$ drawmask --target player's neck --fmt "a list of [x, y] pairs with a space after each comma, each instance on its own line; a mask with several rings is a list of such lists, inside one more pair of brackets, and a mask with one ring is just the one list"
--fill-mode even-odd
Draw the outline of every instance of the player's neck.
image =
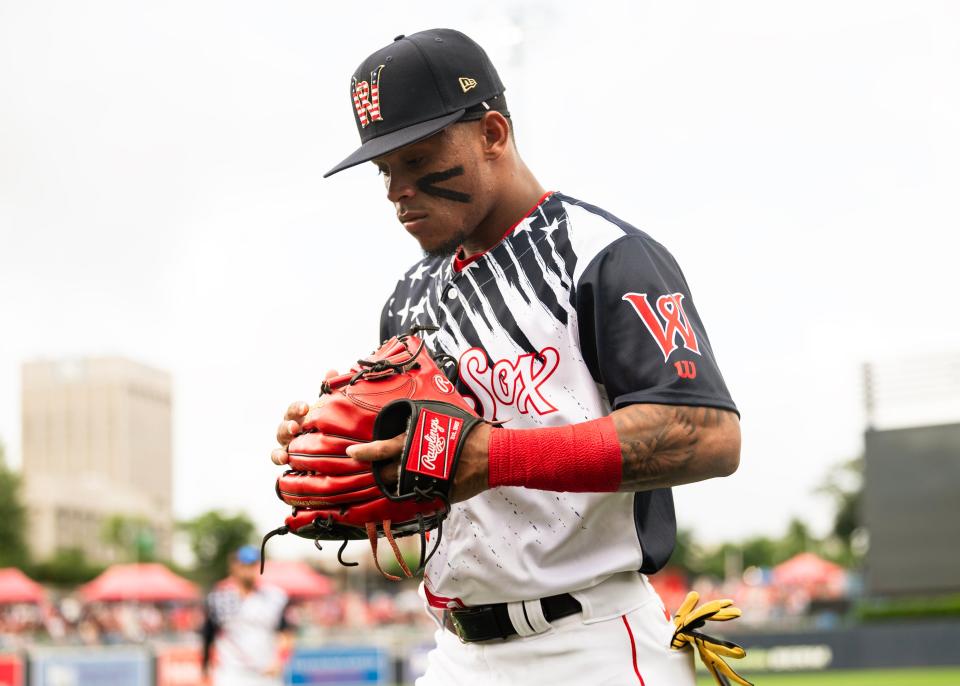
[[462, 245], [463, 257], [469, 257], [484, 252], [494, 246], [503, 238], [506, 231], [522, 219], [534, 207], [545, 191], [529, 169], [520, 161], [513, 170], [507, 182], [501, 185], [501, 191], [493, 204], [491, 212], [481, 221]]
[[254, 592], [255, 588], [255, 584], [251, 585], [247, 585], [240, 581], [235, 579], [234, 582], [235, 587], [241, 597], [245, 597]]

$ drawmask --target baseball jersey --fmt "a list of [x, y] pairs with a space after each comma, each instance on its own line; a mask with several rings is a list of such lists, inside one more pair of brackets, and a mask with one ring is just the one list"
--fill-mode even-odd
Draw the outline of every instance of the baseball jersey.
[[220, 584], [208, 595], [206, 607], [206, 619], [202, 631], [206, 648], [215, 639], [220, 670], [256, 673], [263, 672], [277, 660], [276, 633], [289, 628], [285, 616], [288, 600], [286, 593], [279, 588], [263, 584], [258, 585], [252, 592], [242, 595], [234, 582], [229, 580]]
[[[459, 361], [457, 388], [486, 420], [504, 421], [507, 429], [557, 426], [592, 420], [632, 403], [708, 406], [735, 411], [686, 281], [673, 255], [647, 234], [600, 209], [560, 193], [550, 193], [493, 248], [469, 259], [426, 257], [406, 272], [381, 312], [382, 340], [421, 324], [439, 326], [438, 332], [424, 335], [431, 352], [449, 354]], [[520, 601], [588, 588], [619, 572], [637, 570], [652, 574], [664, 565], [672, 552], [677, 531], [670, 488], [630, 493], [563, 493], [501, 486], [454, 505], [443, 527], [442, 541], [425, 574], [424, 585], [434, 606]]]

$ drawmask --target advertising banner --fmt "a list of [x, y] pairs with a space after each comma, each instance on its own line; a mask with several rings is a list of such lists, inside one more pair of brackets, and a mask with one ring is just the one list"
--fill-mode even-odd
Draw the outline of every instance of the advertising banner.
[[417, 679], [425, 674], [427, 666], [427, 658], [428, 654], [435, 646], [435, 644], [424, 644], [413, 648], [408, 652], [407, 657], [403, 663], [403, 682], [413, 684]]
[[30, 686], [151, 686], [152, 680], [151, 655], [144, 649], [129, 647], [125, 648], [86, 648], [38, 649], [31, 652]]
[[24, 672], [24, 664], [21, 656], [10, 654], [0, 654], [0, 686], [23, 686]]
[[725, 636], [739, 643], [747, 649], [747, 658], [737, 661], [736, 669], [747, 675], [752, 671], [770, 672], [817, 671], [840, 669], [877, 669], [960, 665], [960, 619], [931, 619], [923, 621], [903, 622], [892, 621], [826, 630], [802, 632], [731, 632]]
[[286, 683], [293, 685], [355, 686], [384, 685], [393, 683], [392, 665], [389, 653], [380, 647], [331, 647], [299, 649], [295, 651], [288, 666]]
[[198, 686], [203, 683], [201, 666], [202, 660], [200, 648], [196, 646], [157, 646], [155, 650], [156, 660], [156, 679], [155, 686]]

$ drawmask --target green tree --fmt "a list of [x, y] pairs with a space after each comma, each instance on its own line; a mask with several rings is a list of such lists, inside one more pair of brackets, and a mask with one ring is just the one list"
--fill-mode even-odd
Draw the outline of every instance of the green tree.
[[777, 561], [777, 555], [778, 541], [764, 536], [758, 536], [746, 540], [742, 545], [743, 564], [744, 568], [753, 566], [760, 567], [772, 567]]
[[740, 545], [734, 543], [726, 542], [703, 551], [699, 556], [695, 573], [701, 574], [720, 579], [725, 578], [729, 560], [738, 558], [742, 551]]
[[783, 537], [754, 536], [741, 542], [724, 542], [707, 548], [697, 544], [689, 531], [678, 532], [678, 549], [682, 556], [679, 560], [670, 560], [693, 575], [705, 575], [722, 579], [729, 573], [737, 574], [741, 570], [751, 567], [771, 568], [800, 552], [818, 549], [819, 542], [812, 537], [805, 524], [797, 519], [792, 519]]
[[676, 540], [673, 552], [669, 560], [669, 564], [689, 574], [694, 573], [697, 567], [697, 551], [691, 529], [679, 528], [676, 534]]
[[773, 563], [778, 564], [785, 561], [802, 552], [814, 551], [818, 543], [811, 535], [807, 526], [800, 519], [794, 518], [789, 523], [784, 537], [777, 542], [776, 550]]
[[64, 586], [72, 586], [89, 581], [101, 573], [105, 567], [89, 563], [82, 549], [76, 548], [57, 549], [55, 554], [50, 558], [33, 566], [32, 575], [37, 581]]
[[12, 566], [23, 567], [29, 563], [29, 553], [26, 543], [26, 510], [20, 498], [21, 479], [19, 474], [8, 467], [6, 463], [5, 448], [0, 440], [0, 567]]
[[863, 497], [864, 463], [864, 456], [859, 456], [832, 467], [816, 491], [831, 501], [835, 509], [831, 538], [840, 548], [840, 555], [831, 555], [842, 564], [851, 565], [859, 562], [863, 551], [855, 543], [858, 534], [865, 529], [861, 513]]
[[196, 568], [195, 577], [202, 582], [209, 584], [227, 575], [231, 553], [241, 546], [250, 543], [254, 536], [255, 526], [245, 514], [229, 515], [217, 510], [212, 510], [187, 521], [181, 522], [178, 526], [189, 534], [191, 547], [196, 558]]
[[138, 516], [128, 516], [116, 514], [104, 519], [101, 530], [101, 540], [113, 549], [119, 560], [124, 561], [149, 562], [155, 560], [155, 543], [156, 535], [153, 526], [146, 517]]

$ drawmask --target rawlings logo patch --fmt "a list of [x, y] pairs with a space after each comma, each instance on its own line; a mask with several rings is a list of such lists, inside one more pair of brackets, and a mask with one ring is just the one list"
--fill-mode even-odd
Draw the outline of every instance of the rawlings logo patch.
[[437, 374], [433, 376], [433, 383], [439, 392], [448, 395], [454, 392], [454, 388], [451, 382], [444, 376]]
[[424, 409], [418, 419], [411, 448], [407, 458], [406, 470], [448, 481], [453, 454], [455, 455], [464, 422], [460, 419]]
[[440, 425], [440, 421], [437, 417], [433, 417], [430, 421], [429, 430], [423, 436], [423, 446], [425, 450], [421, 455], [421, 466], [426, 470], [432, 472], [436, 472], [436, 459], [444, 450], [446, 446], [445, 431]]
[[621, 299], [631, 304], [663, 353], [665, 364], [671, 354], [679, 347], [676, 340], [679, 336], [682, 346], [694, 353], [700, 355], [698, 343], [695, 333], [686, 316], [683, 307], [684, 293], [676, 293], [660, 296], [656, 302], [656, 310], [663, 319], [663, 324], [647, 300], [647, 293], [627, 293]]
[[358, 81], [354, 76], [352, 80], [352, 97], [354, 106], [362, 128], [366, 128], [368, 124], [374, 121], [383, 121], [380, 106], [379, 81], [381, 72], [385, 65], [381, 65], [371, 71], [370, 81]]

